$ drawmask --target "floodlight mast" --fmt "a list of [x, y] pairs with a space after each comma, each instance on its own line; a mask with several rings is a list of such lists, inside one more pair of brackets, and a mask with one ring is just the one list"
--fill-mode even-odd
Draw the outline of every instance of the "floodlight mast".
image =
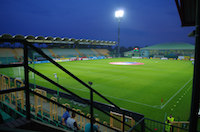
[[118, 40], [117, 53], [119, 58], [120, 56], [120, 46], [119, 48], [120, 42], [120, 23], [122, 16], [123, 18], [124, 12], [123, 10], [118, 10], [116, 11], [115, 12], [115, 16], [118, 20]]

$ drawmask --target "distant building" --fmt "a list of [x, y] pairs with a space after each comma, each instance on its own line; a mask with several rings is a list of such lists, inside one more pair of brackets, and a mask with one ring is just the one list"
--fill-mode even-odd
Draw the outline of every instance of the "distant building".
[[140, 49], [140, 56], [143, 57], [162, 57], [173, 58], [177, 58], [179, 56], [187, 56], [194, 57], [194, 51], [195, 53], [194, 49], [195, 49], [194, 45], [186, 43], [165, 43], [163, 44], [159, 44], [151, 46], [145, 47]]

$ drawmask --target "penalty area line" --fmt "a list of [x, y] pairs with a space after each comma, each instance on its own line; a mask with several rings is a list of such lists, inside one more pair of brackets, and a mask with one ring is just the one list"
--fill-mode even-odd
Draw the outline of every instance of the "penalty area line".
[[161, 109], [163, 109], [175, 96], [182, 91], [185, 87], [192, 79], [192, 78], [187, 82], [174, 94], [165, 104], [161, 106]]

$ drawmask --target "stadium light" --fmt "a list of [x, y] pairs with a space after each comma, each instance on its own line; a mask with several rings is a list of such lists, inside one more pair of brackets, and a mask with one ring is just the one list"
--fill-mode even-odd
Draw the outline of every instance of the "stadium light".
[[124, 15], [124, 11], [122, 10], [118, 10], [116, 11], [115, 12], [115, 16], [118, 20], [118, 49], [117, 47], [118, 53], [117, 52], [118, 56], [119, 58], [120, 56], [120, 46], [119, 48], [120, 42], [120, 23], [121, 19]]
[[116, 18], [120, 18], [123, 17], [124, 13], [124, 11], [122, 10], [118, 10], [116, 11], [115, 12], [115, 16]]

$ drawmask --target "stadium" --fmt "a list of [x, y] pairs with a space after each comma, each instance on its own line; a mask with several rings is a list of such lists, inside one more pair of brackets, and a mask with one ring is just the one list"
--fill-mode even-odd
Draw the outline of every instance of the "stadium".
[[[118, 33], [118, 42], [106, 40], [79, 39], [75, 38], [45, 36], [0, 34], [0, 41], [0, 131], [52, 131], [67, 132], [76, 131], [81, 132], [85, 131], [116, 132], [155, 132], [192, 132], [200, 130], [199, 126], [199, 83], [200, 73], [199, 69], [200, 65], [199, 54], [199, 22], [194, 22], [195, 6], [194, 2], [188, 2], [175, 0], [181, 20], [183, 26], [196, 26], [197, 28], [195, 32], [196, 42], [195, 46], [188, 43], [165, 43], [142, 47], [137, 46], [132, 50], [124, 53], [124, 58], [120, 49], [119, 31]], [[197, 21], [199, 17], [197, 12]], [[188, 12], [192, 13], [192, 17]], [[192, 9], [191, 12], [187, 9]]]
[[[189, 60], [177, 60], [147, 59], [147, 57], [136, 58], [112, 58], [110, 49], [117, 42], [105, 41], [83, 40], [54, 38], [50, 37], [37, 37], [29, 36], [25, 37], [21, 35], [12, 36], [8, 34], [5, 34], [0, 37], [9, 41], [24, 40], [30, 43], [33, 43], [33, 46], [44, 46], [39, 53], [30, 48], [28, 50], [28, 62], [30, 67], [33, 68], [29, 73], [29, 82], [32, 90], [41, 94], [81, 113], [90, 116], [89, 106], [80, 99], [75, 96], [77, 96], [89, 101], [91, 100], [90, 90], [77, 83], [72, 77], [54, 66], [48, 58], [45, 58], [44, 54], [51, 58], [55, 62], [72, 72], [84, 82], [92, 82], [89, 86], [98, 92], [94, 95], [95, 106], [105, 107], [106, 112], [114, 115], [119, 119], [122, 117], [119, 110], [108, 105], [107, 99], [116, 104], [127, 111], [127, 121], [130, 117], [129, 125], [132, 125], [137, 122], [141, 117], [145, 116], [162, 122], [162, 118], [172, 113], [179, 122], [177, 122], [174, 129], [180, 130], [177, 125], [184, 121], [186, 122], [189, 118], [189, 110], [186, 104], [190, 106], [190, 101], [192, 86], [192, 77], [193, 63]], [[63, 110], [58, 106], [49, 108], [44, 104], [49, 105], [52, 103], [45, 103], [45, 99], [42, 99], [33, 94], [30, 98], [31, 105], [30, 107], [36, 118], [46, 118], [50, 121], [53, 120], [55, 124], [60, 120]], [[9, 89], [16, 86], [24, 85], [23, 79], [25, 80], [23, 67], [14, 67], [12, 68], [6, 68], [1, 70], [1, 83], [2, 89]], [[1, 64], [23, 64], [23, 53], [22, 44], [10, 43], [1, 49]], [[25, 97], [23, 93], [15, 92], [14, 96], [10, 95], [5, 95], [1, 97], [2, 101], [7, 101], [11, 104], [15, 104], [14, 108], [23, 110], [24, 101], [21, 99]], [[94, 115], [100, 122], [111, 126], [117, 130], [122, 130], [122, 126], [117, 123], [112, 117], [106, 116], [98, 109], [94, 109]], [[45, 76], [68, 89], [70, 92], [49, 83], [41, 76], [40, 76], [32, 71], [36, 70]], [[162, 129], [163, 124], [158, 124], [160, 125], [158, 129]], [[84, 128], [84, 124], [80, 124], [80, 126]], [[81, 118], [82, 121], [81, 115], [76, 118]], [[105, 129], [102, 125], [102, 131]], [[125, 129], [128, 129], [126, 125]], [[154, 114], [156, 110], [156, 115]]]

